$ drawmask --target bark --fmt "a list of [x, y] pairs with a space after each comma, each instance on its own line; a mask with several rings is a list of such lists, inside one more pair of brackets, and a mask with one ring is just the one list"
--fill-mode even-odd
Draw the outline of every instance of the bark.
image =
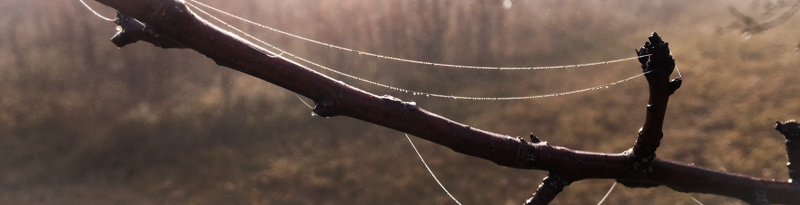
[[776, 122], [776, 128], [780, 133], [784, 135], [785, 139], [785, 143], [787, 151], [787, 155], [788, 161], [787, 166], [789, 170], [790, 181], [791, 183], [800, 184], [800, 123], [794, 120], [790, 120], [785, 122]]
[[564, 187], [568, 186], [571, 182], [563, 179], [558, 176], [551, 173], [546, 177], [543, 180], [542, 184], [538, 188], [536, 192], [530, 199], [525, 202], [525, 205], [541, 205], [548, 204], [555, 198], [557, 194], [563, 191]]
[[760, 203], [766, 200], [773, 203], [800, 204], [800, 185], [716, 171], [671, 161], [655, 158], [655, 150], [659, 145], [664, 114], [668, 97], [677, 87], [668, 81], [671, 59], [665, 42], [651, 38], [651, 44], [636, 52], [653, 54], [644, 65], [645, 72], [658, 69], [647, 75], [650, 91], [650, 108], [643, 128], [631, 152], [615, 154], [585, 152], [549, 145], [545, 142], [527, 142], [521, 138], [516, 138], [475, 128], [447, 119], [418, 107], [415, 103], [407, 102], [387, 95], [377, 96], [328, 77], [259, 47], [239, 37], [208, 24], [196, 16], [180, 1], [166, 0], [97, 0], [142, 23], [142, 32], [130, 32], [117, 37], [129, 40], [121, 42], [133, 43], [137, 40], [153, 41], [154, 45], [166, 47], [185, 47], [199, 52], [214, 60], [217, 64], [237, 70], [272, 83], [314, 100], [316, 104], [314, 112], [322, 117], [347, 116], [417, 136], [449, 148], [457, 152], [492, 161], [498, 165], [522, 169], [534, 169], [550, 171], [550, 176], [558, 176], [559, 182], [568, 182], [592, 178], [616, 179], [629, 186], [644, 187], [663, 185], [682, 192], [705, 193], [735, 197], [751, 203]]

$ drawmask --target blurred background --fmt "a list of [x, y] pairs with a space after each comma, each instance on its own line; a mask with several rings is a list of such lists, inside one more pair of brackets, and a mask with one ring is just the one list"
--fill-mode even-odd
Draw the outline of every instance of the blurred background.
[[[426, 171], [402, 133], [346, 117], [317, 118], [292, 92], [221, 66], [192, 50], [162, 49], [141, 42], [117, 49], [109, 40], [116, 26], [95, 16], [78, 1], [0, 0], [0, 200], [5, 204], [454, 204]], [[544, 66], [595, 62], [631, 57], [655, 30], [669, 43], [685, 82], [670, 101], [659, 157], [722, 171], [780, 180], [788, 180], [783, 136], [772, 129], [776, 120], [800, 119], [800, 34], [800, 16], [791, 16], [797, 9], [794, 1], [768, 0], [662, 0], [640, 1], [612, 0], [484, 0], [387, 0], [383, 1], [267, 0], [206, 0], [202, 2], [275, 28], [332, 44], [385, 55], [432, 62], [486, 66]], [[644, 119], [648, 88], [643, 77], [606, 89], [560, 97], [513, 101], [473, 101], [429, 98], [391, 91], [319, 71], [379, 95], [392, 95], [454, 120], [490, 131], [517, 136], [533, 133], [553, 145], [588, 151], [618, 153], [630, 148]], [[377, 59], [315, 45], [228, 18], [222, 18], [269, 42], [312, 61], [368, 79], [417, 91], [468, 96], [514, 96], [547, 94], [601, 85], [641, 73], [638, 61], [583, 68], [536, 71], [482, 71], [432, 67]], [[520, 204], [533, 193], [547, 172], [505, 168], [481, 159], [466, 156], [417, 138], [413, 138], [429, 165], [452, 194], [465, 204]], [[606, 204], [694, 204], [690, 195], [707, 204], [742, 204], [738, 200], [718, 196], [680, 193], [667, 188], [633, 189], [617, 186]], [[570, 184], [552, 204], [597, 204], [614, 181], [610, 180], [586, 180]], [[110, 18], [115, 10], [94, 2], [86, 2]]]

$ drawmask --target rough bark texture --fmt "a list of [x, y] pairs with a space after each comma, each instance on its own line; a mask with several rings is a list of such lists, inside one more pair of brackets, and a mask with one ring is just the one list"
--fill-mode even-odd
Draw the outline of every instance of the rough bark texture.
[[[251, 75], [315, 100], [316, 105], [314, 112], [322, 117], [347, 116], [410, 134], [450, 148], [457, 152], [492, 161], [499, 165], [523, 169], [537, 169], [557, 173], [562, 182], [593, 178], [617, 179], [627, 186], [648, 187], [663, 185], [682, 192], [705, 193], [734, 197], [757, 205], [767, 200], [773, 203], [800, 204], [800, 185], [721, 172], [656, 158], [655, 151], [660, 142], [664, 114], [669, 96], [679, 84], [669, 82], [668, 77], [674, 67], [667, 45], [656, 35], [650, 39], [651, 43], [636, 52], [644, 54], [654, 54], [643, 62], [647, 78], [650, 88], [650, 103], [645, 123], [631, 152], [615, 154], [584, 152], [549, 145], [545, 142], [527, 142], [522, 139], [485, 131], [452, 121], [425, 110], [411, 103], [389, 96], [376, 96], [328, 77], [261, 48], [243, 39], [215, 27], [198, 18], [181, 1], [165, 0], [97, 0], [142, 23], [145, 29], [131, 28], [130, 32], [122, 32], [114, 39], [125, 39], [120, 43], [132, 43], [138, 38], [162, 47], [186, 47], [200, 52], [219, 64]], [[550, 201], [559, 192], [545, 189], [541, 192], [551, 192]], [[158, 37], [157, 42], [153, 43], [150, 37]]]
[[548, 204], [567, 186], [571, 183], [571, 182], [556, 175], [551, 173], [546, 177], [544, 178], [542, 183], [532, 197], [525, 202], [525, 205], [543, 205]]

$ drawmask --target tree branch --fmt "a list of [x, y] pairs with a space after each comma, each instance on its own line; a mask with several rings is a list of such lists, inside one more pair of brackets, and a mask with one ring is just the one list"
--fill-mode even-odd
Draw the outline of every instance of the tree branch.
[[571, 182], [551, 172], [548, 176], [544, 178], [542, 183], [537, 189], [536, 193], [534, 193], [532, 197], [525, 202], [525, 205], [544, 205], [548, 204], [555, 198], [557, 194], [563, 191], [564, 187], [568, 186]]
[[674, 60], [671, 55], [667, 42], [663, 41], [657, 33], [653, 33], [643, 47], [636, 51], [637, 55], [650, 55], [650, 56], [639, 59], [642, 65], [642, 69], [648, 82], [649, 92], [650, 93], [647, 108], [646, 118], [643, 126], [638, 133], [638, 137], [632, 149], [628, 152], [632, 158], [631, 171], [636, 172], [647, 173], [652, 172], [652, 163], [656, 156], [655, 150], [660, 146], [660, 141], [663, 137], [662, 129], [669, 97], [681, 86], [682, 79], [678, 78], [672, 81], [669, 78], [675, 68]]
[[789, 182], [797, 184], [800, 184], [800, 123], [794, 120], [790, 120], [785, 122], [776, 122], [776, 130], [783, 134], [786, 140], [785, 141], [787, 153], [788, 161], [787, 165], [789, 172], [790, 179]]
[[[681, 192], [705, 193], [735, 197], [752, 203], [765, 198], [774, 203], [800, 204], [800, 185], [715, 171], [693, 166], [655, 158], [655, 148], [658, 147], [668, 95], [654, 94], [654, 89], [662, 94], [671, 84], [651, 84], [651, 104], [659, 112], [649, 112], [641, 133], [633, 150], [633, 158], [628, 154], [611, 154], [577, 151], [549, 145], [545, 142], [527, 142], [522, 139], [485, 131], [452, 121], [425, 110], [411, 103], [387, 95], [378, 96], [348, 85], [312, 70], [257, 46], [241, 38], [213, 26], [193, 14], [181, 1], [163, 0], [96, 0], [138, 20], [159, 37], [174, 43], [197, 51], [214, 60], [217, 64], [237, 70], [272, 83], [314, 100], [316, 104], [314, 112], [322, 117], [347, 116], [417, 136], [449, 148], [457, 152], [492, 161], [498, 165], [516, 168], [546, 170], [570, 181], [593, 178], [620, 179], [630, 184], [664, 185]], [[634, 156], [647, 156], [652, 151], [652, 157], [642, 157], [637, 160], [648, 159], [647, 172], [631, 172]], [[659, 62], [659, 50], [653, 47], [650, 62]], [[655, 72], [647, 76], [649, 83], [654, 76], [659, 79], [669, 74], [659, 75]], [[156, 46], [167, 46], [156, 42]]]

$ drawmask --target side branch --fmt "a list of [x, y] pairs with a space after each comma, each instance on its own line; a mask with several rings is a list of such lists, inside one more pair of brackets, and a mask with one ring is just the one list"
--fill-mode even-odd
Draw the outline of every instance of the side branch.
[[[633, 172], [646, 174], [652, 171], [652, 163], [656, 156], [656, 150], [660, 145], [660, 141], [663, 137], [663, 133], [662, 129], [666, 112], [669, 97], [680, 87], [682, 80], [680, 78], [670, 81], [669, 78], [675, 68], [675, 63], [670, 53], [669, 44], [661, 39], [657, 33], [653, 33], [643, 47], [636, 51], [637, 55], [649, 55], [651, 56], [639, 59], [642, 65], [642, 69], [648, 82], [649, 94], [646, 116], [644, 124], [638, 133], [637, 139], [632, 149], [628, 153], [633, 157], [631, 168]], [[623, 184], [629, 184], [623, 181]]]
[[[413, 135], [447, 147], [457, 152], [488, 160], [500, 165], [514, 168], [547, 170], [574, 181], [591, 178], [624, 179], [630, 182], [665, 185], [679, 191], [717, 194], [751, 201], [753, 190], [765, 190], [770, 201], [774, 203], [800, 204], [800, 185], [754, 178], [709, 170], [689, 165], [658, 159], [652, 160], [652, 173], [644, 175], [630, 175], [631, 156], [623, 154], [608, 154], [577, 151], [549, 145], [545, 142], [527, 142], [523, 139], [481, 130], [447, 119], [418, 107], [415, 103], [407, 102], [388, 95], [378, 96], [345, 84], [259, 47], [241, 38], [207, 23], [192, 13], [181, 1], [165, 0], [96, 0], [142, 22], [145, 28], [178, 47], [190, 48], [214, 60], [217, 64], [234, 69], [264, 80], [314, 100], [316, 104], [314, 112], [323, 117], [347, 116]], [[652, 146], [653, 142], [646, 142], [647, 146]], [[660, 124], [657, 130], [656, 134], [660, 134]], [[651, 131], [643, 130], [645, 134]]]
[[548, 204], [555, 198], [557, 194], [563, 191], [564, 187], [568, 186], [571, 182], [556, 175], [551, 172], [548, 176], [544, 178], [542, 183], [532, 197], [526, 201], [524, 205], [543, 205]]

